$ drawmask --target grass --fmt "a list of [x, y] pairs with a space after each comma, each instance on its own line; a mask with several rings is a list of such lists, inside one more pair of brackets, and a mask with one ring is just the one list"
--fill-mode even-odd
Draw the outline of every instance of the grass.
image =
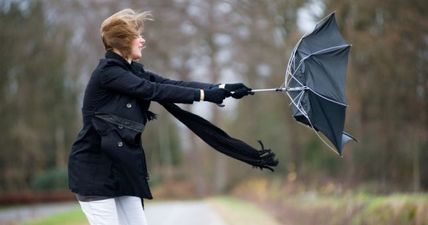
[[366, 206], [353, 220], [353, 224], [357, 225], [362, 224], [372, 224], [409, 225], [407, 224], [416, 225], [428, 225], [428, 194], [395, 194], [387, 197], [383, 196], [379, 197], [373, 196], [370, 198], [365, 200]]
[[359, 193], [340, 196], [332, 196], [312, 194], [298, 194], [291, 196], [284, 196], [279, 202], [278, 207], [284, 210], [279, 210], [276, 214], [282, 221], [286, 221], [291, 224], [307, 225], [312, 224], [339, 225], [349, 224], [350, 225], [428, 225], [428, 194], [424, 193], [418, 194], [394, 194], [386, 196], [373, 195], [364, 193]]
[[58, 214], [44, 218], [39, 219], [29, 222], [22, 224], [25, 225], [60, 225], [58, 224], [65, 225], [88, 225], [88, 223], [85, 216], [79, 207], [70, 211]]

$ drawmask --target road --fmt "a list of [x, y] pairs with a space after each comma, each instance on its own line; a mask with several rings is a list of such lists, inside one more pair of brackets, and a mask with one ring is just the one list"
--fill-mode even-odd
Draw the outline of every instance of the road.
[[214, 210], [206, 203], [202, 201], [178, 201], [174, 202], [168, 201], [170, 202], [164, 202], [152, 203], [148, 204], [145, 208], [148, 224], [159, 225], [202, 225], [200, 224], [209, 225], [227, 225], [223, 220], [219, 214]]
[[[202, 224], [207, 225], [227, 225], [218, 213], [214, 210], [204, 201], [167, 201], [165, 202], [151, 202], [145, 205], [145, 213], [149, 224], [158, 225], [198, 225]], [[0, 210], [0, 225], [18, 224], [21, 222], [43, 217], [71, 210], [79, 206], [77, 202], [70, 202], [68, 203], [40, 204], [36, 204], [28, 206], [13, 207]]]
[[17, 224], [20, 222], [33, 219], [51, 215], [71, 210], [78, 206], [78, 203], [72, 202], [68, 202], [64, 203], [40, 204], [35, 204], [24, 206], [11, 207], [6, 209], [0, 209], [0, 225], [9, 224]]

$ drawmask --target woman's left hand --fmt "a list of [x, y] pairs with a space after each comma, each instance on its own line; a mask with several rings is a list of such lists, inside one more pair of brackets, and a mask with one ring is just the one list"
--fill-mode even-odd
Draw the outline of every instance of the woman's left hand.
[[223, 84], [218, 86], [221, 88], [223, 88], [231, 92], [231, 96], [236, 99], [239, 99], [250, 94], [252, 95], [255, 93], [251, 92], [252, 89], [247, 87], [247, 86], [242, 83], [231, 83], [229, 84]]

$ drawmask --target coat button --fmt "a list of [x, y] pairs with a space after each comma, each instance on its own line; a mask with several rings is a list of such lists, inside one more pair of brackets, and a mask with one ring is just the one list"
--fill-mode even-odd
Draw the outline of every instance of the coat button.
[[131, 103], [127, 103], [126, 106], [127, 108], [131, 108], [132, 106], [132, 104]]
[[117, 143], [118, 148], [119, 147], [123, 147], [123, 142], [121, 141]]
[[118, 126], [119, 129], [123, 129], [123, 126], [121, 125]]

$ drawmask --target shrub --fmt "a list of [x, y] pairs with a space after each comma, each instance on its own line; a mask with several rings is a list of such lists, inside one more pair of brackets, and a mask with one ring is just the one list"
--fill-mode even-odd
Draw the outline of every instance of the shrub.
[[67, 189], [68, 185], [67, 176], [67, 169], [65, 168], [54, 168], [56, 169], [52, 169], [45, 171], [34, 178], [31, 183], [31, 186], [33, 190], [50, 190]]

